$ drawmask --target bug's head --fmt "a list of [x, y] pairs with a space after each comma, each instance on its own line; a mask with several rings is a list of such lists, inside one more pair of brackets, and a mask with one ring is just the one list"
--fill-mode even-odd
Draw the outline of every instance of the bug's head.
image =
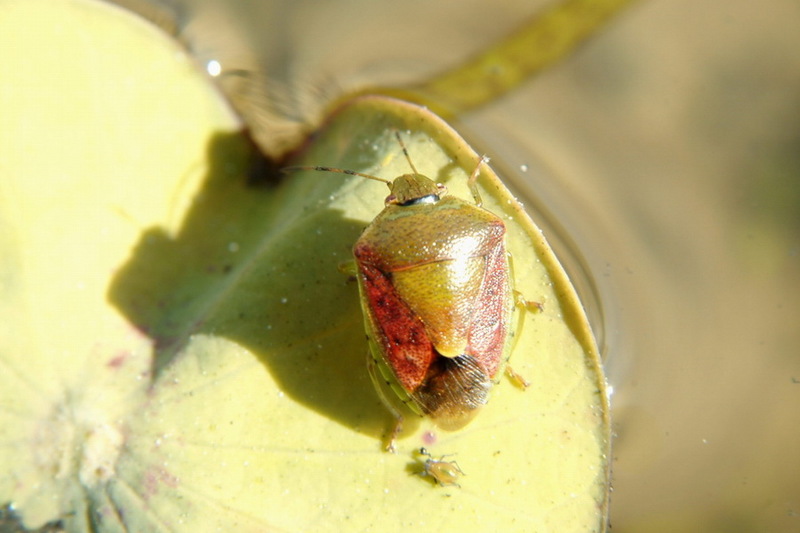
[[433, 204], [439, 201], [446, 192], [446, 188], [443, 184], [438, 184], [429, 178], [421, 174], [416, 173], [412, 174], [406, 174], [398, 177], [388, 184], [391, 192], [385, 201], [385, 205], [392, 205], [407, 206], [421, 204]]

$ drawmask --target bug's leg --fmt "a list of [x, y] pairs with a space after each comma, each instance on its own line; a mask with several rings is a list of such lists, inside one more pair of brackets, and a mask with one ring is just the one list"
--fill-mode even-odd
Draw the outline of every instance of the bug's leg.
[[450, 461], [448, 467], [447, 472], [449, 477], [452, 481], [452, 484], [460, 488], [460, 484], [457, 483], [459, 476], [466, 475], [460, 467], [456, 461]]
[[357, 276], [358, 270], [356, 262], [354, 260], [350, 260], [338, 264], [337, 267], [340, 273], [354, 278]]
[[515, 371], [507, 364], [505, 368], [505, 373], [508, 378], [518, 387], [522, 389], [526, 389], [530, 386], [530, 382], [528, 381], [521, 375]]
[[476, 167], [471, 174], [468, 180], [468, 186], [473, 197], [476, 205], [480, 207], [482, 204], [482, 200], [479, 193], [476, 183], [478, 177], [480, 173], [480, 169], [483, 164], [488, 163], [489, 159], [487, 156], [481, 156], [481, 157]]
[[528, 300], [518, 291], [514, 290], [514, 302], [517, 307], [530, 312], [542, 312], [544, 309], [544, 304], [536, 301]]
[[[524, 318], [524, 312], [542, 312], [544, 308], [543, 304], [538, 302], [525, 299], [520, 292], [513, 290], [515, 306], [522, 311], [519, 318], [519, 324], [517, 330], [520, 331]], [[521, 374], [517, 373], [510, 365], [506, 365], [505, 370], [506, 376], [518, 387], [523, 390], [530, 386], [530, 382], [524, 378]]]
[[404, 419], [402, 415], [395, 405], [389, 400], [384, 391], [384, 383], [378, 373], [375, 360], [369, 350], [367, 352], [367, 368], [375, 389], [382, 403], [395, 419], [393, 428], [386, 438], [384, 449], [391, 453], [396, 453], [395, 441], [397, 436], [401, 433]]

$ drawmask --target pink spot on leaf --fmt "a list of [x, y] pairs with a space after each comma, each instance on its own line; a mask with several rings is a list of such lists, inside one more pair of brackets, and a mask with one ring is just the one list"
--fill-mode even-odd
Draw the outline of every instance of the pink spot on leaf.
[[130, 356], [130, 352], [124, 351], [109, 360], [106, 365], [110, 368], [115, 369], [119, 369], [125, 363], [126, 359]]
[[423, 443], [427, 446], [430, 446], [436, 443], [438, 439], [437, 438], [436, 434], [431, 431], [426, 431], [422, 436]]

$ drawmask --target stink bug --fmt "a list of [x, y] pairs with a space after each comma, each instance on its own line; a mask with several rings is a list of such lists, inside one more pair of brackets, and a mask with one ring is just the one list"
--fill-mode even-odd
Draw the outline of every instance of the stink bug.
[[433, 478], [438, 485], [443, 486], [460, 486], [457, 481], [461, 475], [465, 475], [458, 465], [456, 461], [445, 461], [443, 456], [438, 459], [433, 459], [432, 455], [428, 452], [426, 448], [421, 448], [417, 451], [419, 455], [426, 457], [425, 461], [422, 466], [423, 470], [418, 473], [421, 475]]
[[331, 167], [291, 167], [286, 170], [311, 170], [336, 172], [359, 176], [387, 183], [390, 190], [384, 208], [362, 233], [353, 248], [355, 262], [352, 273], [357, 277], [369, 346], [368, 367], [379, 396], [396, 418], [395, 428], [388, 440], [387, 449], [394, 452], [394, 439], [401, 430], [403, 418], [400, 411], [384, 392], [386, 383], [411, 410], [422, 416], [430, 416], [438, 426], [451, 431], [468, 423], [488, 400], [489, 391], [503, 363], [509, 357], [513, 336], [512, 317], [516, 301], [505, 239], [506, 227], [498, 216], [482, 208], [476, 180], [487, 159], [482, 158], [467, 181], [475, 204], [446, 194], [446, 188], [417, 171], [400, 136], [395, 134], [413, 173], [402, 175], [391, 181], [363, 173]]

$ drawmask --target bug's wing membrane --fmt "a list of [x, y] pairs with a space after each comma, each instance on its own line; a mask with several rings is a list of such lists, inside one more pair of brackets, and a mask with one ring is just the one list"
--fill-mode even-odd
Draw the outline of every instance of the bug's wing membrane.
[[491, 379], [485, 372], [481, 364], [472, 356], [465, 354], [455, 358], [438, 357], [429, 370], [427, 379], [411, 396], [423, 410], [433, 418], [440, 427], [449, 430], [454, 430], [464, 426], [476, 415], [480, 407], [487, 403], [489, 391], [492, 385]]

